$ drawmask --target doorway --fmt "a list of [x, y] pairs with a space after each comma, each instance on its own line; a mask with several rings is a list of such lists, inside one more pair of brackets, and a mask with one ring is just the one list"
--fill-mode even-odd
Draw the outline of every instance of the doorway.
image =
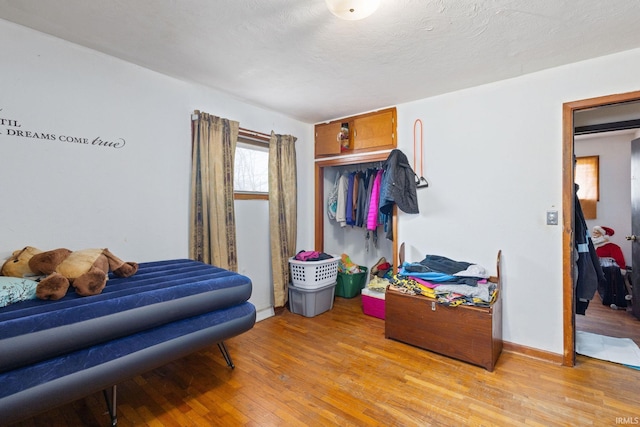
[[563, 366], [575, 366], [575, 313], [574, 280], [576, 272], [574, 270], [574, 214], [575, 210], [574, 199], [574, 112], [593, 108], [634, 101], [640, 101], [640, 91], [611, 95], [571, 102], [563, 104], [563, 154], [562, 158], [563, 172], [563, 262], [563, 325], [564, 337]]

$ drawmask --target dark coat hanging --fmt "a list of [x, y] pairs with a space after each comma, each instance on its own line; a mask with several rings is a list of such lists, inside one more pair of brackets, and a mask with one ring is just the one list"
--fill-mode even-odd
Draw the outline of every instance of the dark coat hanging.
[[393, 149], [382, 167], [385, 171], [382, 183], [380, 197], [380, 211], [387, 215], [391, 214], [394, 202], [404, 213], [419, 214], [416, 188], [415, 173], [411, 167], [405, 154], [397, 149]]

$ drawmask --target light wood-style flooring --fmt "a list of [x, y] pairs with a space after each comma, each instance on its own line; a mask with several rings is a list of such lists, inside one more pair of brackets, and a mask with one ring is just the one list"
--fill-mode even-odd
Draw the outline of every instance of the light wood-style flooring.
[[[640, 371], [578, 355], [576, 367], [570, 368], [504, 351], [493, 372], [384, 338], [384, 321], [363, 315], [359, 297], [351, 299], [336, 298], [332, 311], [308, 318], [287, 311], [256, 324], [252, 330], [226, 342], [237, 368], [229, 369], [215, 345], [123, 383], [118, 386], [118, 425], [123, 426], [475, 426], [612, 426], [640, 421]], [[17, 424], [21, 426], [105, 426], [110, 424], [101, 394], [96, 394]], [[597, 311], [590, 306], [589, 318]]]
[[594, 299], [590, 302], [585, 315], [576, 315], [576, 330], [614, 337], [621, 338], [630, 338], [640, 346], [640, 320], [634, 317], [630, 308], [614, 310], [606, 305], [602, 305], [602, 301], [596, 291]]

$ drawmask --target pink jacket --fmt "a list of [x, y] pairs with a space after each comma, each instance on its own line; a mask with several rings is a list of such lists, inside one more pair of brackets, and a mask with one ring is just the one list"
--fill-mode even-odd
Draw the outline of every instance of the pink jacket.
[[367, 219], [367, 230], [375, 230], [378, 225], [378, 219], [379, 215], [378, 211], [379, 205], [380, 188], [382, 179], [383, 171], [381, 168], [377, 173], [373, 184]]

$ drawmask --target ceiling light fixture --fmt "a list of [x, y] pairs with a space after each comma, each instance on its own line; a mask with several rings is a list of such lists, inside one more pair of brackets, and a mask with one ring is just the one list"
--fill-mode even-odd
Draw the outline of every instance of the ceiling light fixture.
[[375, 12], [379, 6], [381, 0], [325, 0], [328, 8], [334, 15], [342, 19], [349, 20], [358, 20], [366, 18]]

